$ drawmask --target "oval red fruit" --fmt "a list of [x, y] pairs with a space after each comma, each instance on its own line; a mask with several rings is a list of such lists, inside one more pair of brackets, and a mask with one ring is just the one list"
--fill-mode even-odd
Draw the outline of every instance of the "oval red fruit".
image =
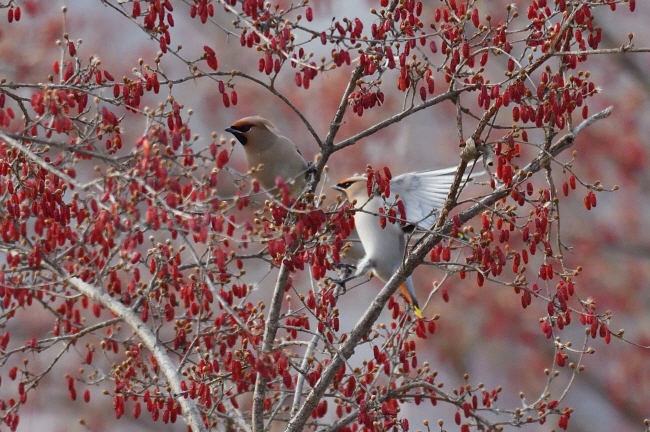
[[478, 9], [474, 8], [471, 15], [472, 21], [475, 27], [478, 28], [480, 23], [479, 20]]

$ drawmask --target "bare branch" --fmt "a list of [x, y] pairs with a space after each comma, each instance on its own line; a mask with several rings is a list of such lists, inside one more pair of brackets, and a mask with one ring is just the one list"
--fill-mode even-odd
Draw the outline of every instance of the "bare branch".
[[[259, 356], [263, 358], [273, 351], [276, 336], [278, 328], [282, 302], [288, 281], [290, 272], [287, 266], [282, 263], [275, 285], [264, 333], [262, 351]], [[252, 412], [253, 418], [253, 430], [256, 432], [264, 432], [264, 401], [267, 388], [267, 378], [258, 372], [253, 397], [253, 408]]]
[[184, 392], [181, 386], [182, 377], [169, 356], [154, 333], [142, 321], [134, 312], [115, 299], [96, 287], [76, 277], [68, 275], [63, 269], [59, 269], [53, 266], [52, 271], [59, 273], [63, 278], [68, 280], [73, 287], [89, 298], [103, 305], [122, 319], [134, 332], [155, 358], [168, 382], [171, 389], [170, 396], [179, 402], [185, 419], [193, 432], [207, 432], [208, 430], [204, 425], [202, 417], [194, 400], [181, 396]]

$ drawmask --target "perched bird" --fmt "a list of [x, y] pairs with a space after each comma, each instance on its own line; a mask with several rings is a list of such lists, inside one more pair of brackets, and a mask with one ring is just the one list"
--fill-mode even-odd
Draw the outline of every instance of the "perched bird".
[[[406, 234], [412, 231], [417, 226], [424, 229], [431, 229], [444, 205], [455, 175], [456, 167], [445, 169], [408, 173], [397, 176], [390, 180], [391, 195], [384, 199], [377, 190], [368, 198], [366, 175], [349, 177], [332, 187], [346, 194], [348, 201], [355, 203], [355, 225], [366, 254], [359, 263], [356, 271], [352, 278], [370, 273], [375, 275], [384, 282], [388, 281], [399, 268], [404, 258], [407, 244]], [[399, 222], [386, 224], [382, 229], [379, 220], [380, 207], [395, 205], [401, 199], [408, 223], [403, 225]], [[407, 302], [411, 303], [417, 316], [422, 317], [411, 276], [399, 287]]]
[[[233, 134], [242, 145], [246, 153], [249, 170], [265, 191], [278, 196], [276, 180], [279, 176], [289, 187], [291, 196], [295, 198], [305, 187], [309, 166], [293, 142], [281, 134], [270, 121], [258, 116], [253, 116], [240, 119], [224, 130]], [[347, 257], [356, 262], [365, 255], [355, 230], [347, 239], [352, 245], [348, 250]], [[257, 168], [262, 165], [262, 169]]]
[[258, 116], [242, 118], [224, 130], [233, 134], [242, 145], [245, 151], [249, 169], [254, 177], [260, 184], [263, 190], [272, 194], [277, 195], [277, 177], [281, 178], [289, 187], [292, 198], [296, 197], [304, 188], [306, 181], [306, 176], [309, 166], [294, 143], [280, 133], [270, 121]]

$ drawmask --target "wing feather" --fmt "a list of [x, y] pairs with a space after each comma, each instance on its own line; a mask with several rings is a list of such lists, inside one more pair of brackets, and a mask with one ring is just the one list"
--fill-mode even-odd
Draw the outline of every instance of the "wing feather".
[[[422, 228], [428, 229], [433, 225], [445, 203], [456, 173], [457, 167], [450, 167], [442, 169], [421, 172], [407, 173], [394, 177], [391, 181], [391, 202], [395, 202], [394, 196], [398, 195], [404, 204], [407, 220]], [[465, 180], [471, 179], [469, 173], [465, 175]], [[484, 173], [476, 173], [471, 175], [472, 178]]]

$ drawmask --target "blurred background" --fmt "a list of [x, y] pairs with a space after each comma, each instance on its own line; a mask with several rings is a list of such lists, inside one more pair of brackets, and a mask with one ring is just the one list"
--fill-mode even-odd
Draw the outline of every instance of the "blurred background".
[[[650, 146], [650, 54], [641, 53], [592, 56], [587, 64], [594, 81], [600, 84], [601, 94], [589, 100], [590, 114], [614, 105], [613, 115], [582, 132], [573, 148], [577, 153], [573, 168], [578, 177], [589, 184], [599, 179], [606, 189], [618, 184], [619, 191], [598, 193], [598, 207], [586, 212], [581, 199], [573, 196], [560, 200], [564, 243], [574, 248], [574, 256], [567, 254], [567, 265], [584, 269], [576, 280], [579, 294], [595, 299], [599, 311], [612, 310], [611, 330], [624, 329], [626, 338], [643, 347], [650, 344], [650, 235], [646, 225], [650, 220], [648, 153]], [[528, 403], [544, 392], [547, 380], [542, 370], [553, 367], [553, 344], [541, 334], [539, 320], [545, 313], [545, 303], [536, 301], [525, 312], [513, 290], [488, 283], [479, 289], [474, 281], [451, 278], [444, 283], [451, 300], [444, 302], [438, 293], [424, 312], [426, 316], [441, 315], [435, 336], [417, 342], [419, 363], [426, 361], [439, 373], [439, 381], [456, 388], [463, 384], [463, 374], [470, 374], [470, 384], [484, 383], [487, 389], [502, 387], [498, 406], [509, 408], [519, 406], [519, 392], [523, 392]], [[144, 32], [99, 1], [79, 0], [17, 1], [24, 11], [20, 23], [0, 22], [0, 78], [19, 83], [45, 82], [60, 54], [56, 43], [66, 31], [72, 40], [83, 39], [80, 49], [82, 59], [96, 54], [115, 77], [130, 76], [140, 57], [151, 65], [159, 48]], [[569, 431], [643, 430], [643, 419], [650, 416], [650, 350], [614, 338], [608, 346], [601, 339], [589, 340], [596, 353], [582, 359], [586, 369], [573, 383], [565, 403], [573, 408]], [[458, 139], [454, 105], [449, 102], [422, 111], [332, 156], [323, 192], [334, 198], [328, 186], [356, 172], [363, 172], [368, 163], [377, 168], [388, 165], [393, 174], [458, 165]], [[311, 159], [319, 149], [301, 120], [274, 96], [247, 80], [237, 80], [238, 105], [225, 108], [213, 80], [199, 79], [174, 86], [175, 99], [194, 112], [190, 125], [200, 138], [196, 145], [209, 145], [212, 131], [230, 141], [231, 137], [223, 130], [240, 117], [257, 114], [269, 119]], [[96, 389], [90, 404], [68, 399], [65, 383], [65, 365], [58, 365], [56, 371], [28, 401], [18, 430], [80, 431], [88, 428], [73, 423], [83, 416], [93, 431], [184, 430], [182, 425], [149, 424], [145, 418], [114, 421], [114, 412]], [[249, 70], [256, 77], [257, 52], [240, 49], [239, 39], [212, 25], [202, 25], [179, 12], [172, 32], [173, 44], [181, 44], [186, 58], [199, 58], [204, 44], [216, 48], [221, 70]], [[294, 86], [292, 72], [281, 76], [276, 85], [305, 116], [319, 136], [324, 139], [350, 73], [340, 71], [318, 75], [309, 91]], [[630, 32], [636, 47], [650, 47], [650, 3], [638, 0], [634, 14], [621, 4], [617, 13], [599, 11], [595, 22], [603, 28], [602, 49], [626, 45]], [[404, 95], [386, 87], [386, 107], [367, 111], [360, 117], [348, 112], [336, 143], [401, 110]], [[316, 19], [328, 26], [330, 19], [359, 16], [368, 27], [372, 21], [368, 8], [377, 6], [373, 1], [319, 1], [313, 5]], [[349, 291], [341, 305], [342, 329], [351, 328], [382, 284], [375, 280]], [[441, 417], [449, 428], [455, 411], [443, 405], [406, 405], [401, 409], [415, 431], [425, 418], [435, 423]], [[424, 300], [443, 272], [424, 266], [414, 272], [419, 297]], [[26, 311], [19, 312], [29, 325], [13, 330], [12, 338], [27, 339], [52, 326]], [[480, 1], [481, 15], [489, 14], [496, 20], [503, 18], [507, 0]], [[171, 79], [187, 75], [186, 66], [167, 54], [161, 66]], [[145, 120], [133, 119], [123, 137], [127, 144], [145, 131]], [[583, 327], [576, 325], [562, 333], [563, 341], [571, 340], [576, 348], [583, 346]], [[273, 281], [274, 272], [260, 283], [255, 295], [267, 301]], [[236, 145], [230, 167], [245, 173], [243, 149]], [[566, 369], [549, 389], [560, 393], [571, 377]], [[232, 17], [218, 12], [214, 21], [231, 30]], [[547, 425], [529, 425], [525, 430], [548, 431], [557, 425], [554, 418]], [[232, 196], [228, 178], [220, 179], [221, 194]], [[524, 16], [529, 0], [515, 2]], [[320, 57], [319, 44], [311, 44], [316, 60]], [[444, 90], [443, 80], [437, 80], [438, 93]], [[532, 179], [536, 185], [543, 185], [543, 177]], [[564, 154], [559, 159], [567, 163], [572, 155]], [[359, 351], [355, 358], [361, 358], [368, 353]], [[268, 271], [262, 268], [251, 279]], [[144, 100], [153, 107], [158, 100]], [[556, 172], [560, 184], [565, 175]], [[305, 293], [310, 283], [304, 278]], [[177, 8], [188, 8], [180, 1]]]

